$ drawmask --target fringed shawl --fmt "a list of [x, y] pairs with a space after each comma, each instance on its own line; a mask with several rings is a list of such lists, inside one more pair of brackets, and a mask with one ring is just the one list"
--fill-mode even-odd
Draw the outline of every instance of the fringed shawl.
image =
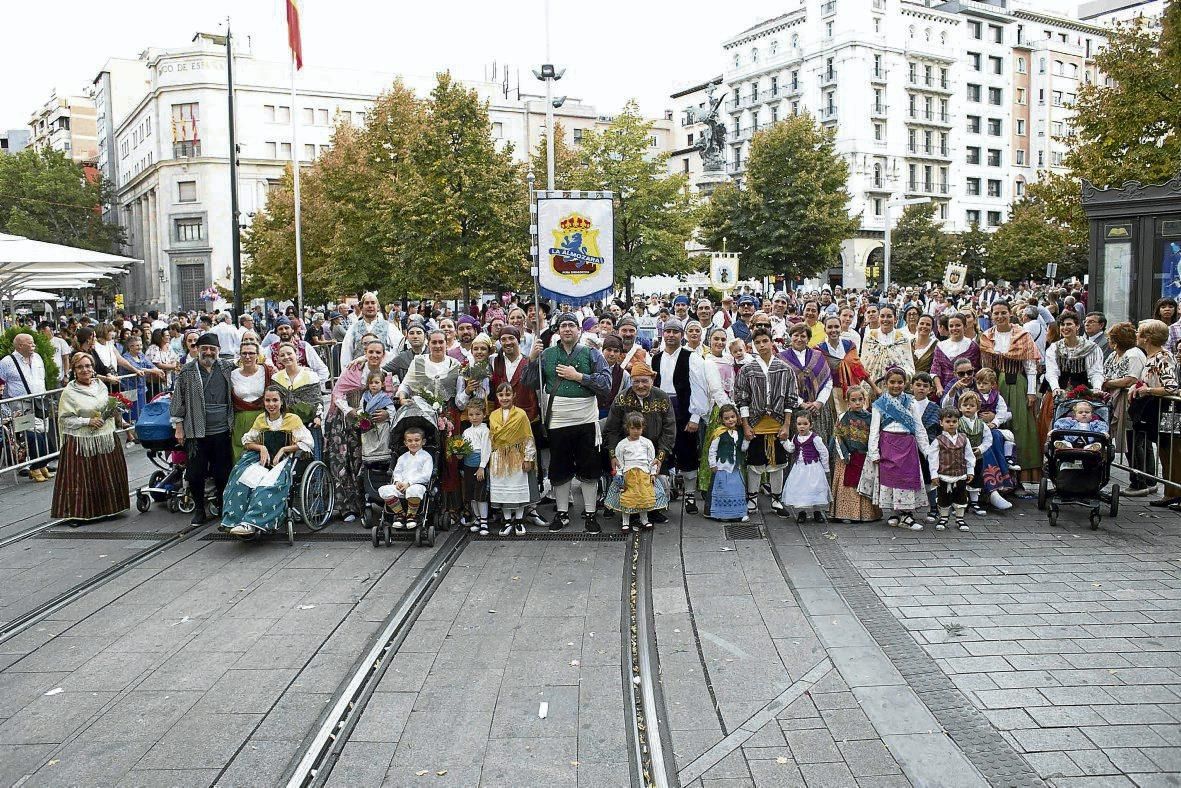
[[81, 455], [89, 457], [112, 452], [116, 447], [115, 420], [113, 415], [105, 419], [102, 425], [96, 429], [87, 425], [71, 426], [69, 422], [73, 418], [89, 419], [95, 416], [102, 416], [109, 399], [108, 388], [96, 378], [90, 385], [84, 386], [73, 380], [64, 389], [59, 401], [58, 410], [59, 428], [62, 434], [70, 436], [76, 444]]
[[1031, 335], [1021, 327], [1011, 326], [1011, 340], [1009, 350], [1001, 355], [997, 353], [995, 347], [995, 336], [998, 330], [994, 327], [978, 336], [978, 341], [982, 355], [1001, 358], [1012, 361], [1037, 361], [1042, 358]]
[[488, 422], [492, 448], [497, 458], [497, 470], [503, 469], [506, 475], [523, 469], [525, 443], [532, 438], [532, 430], [528, 416], [523, 409], [515, 406], [508, 411], [506, 416], [503, 408], [497, 408], [490, 416]]
[[788, 348], [778, 356], [795, 371], [798, 386], [799, 396], [806, 402], [814, 401], [826, 384], [830, 382], [833, 377], [825, 355], [819, 351], [811, 348], [804, 349], [804, 363], [800, 362], [793, 348]]
[[914, 401], [910, 394], [903, 393], [896, 398], [888, 393], [883, 393], [874, 402], [872, 407], [881, 414], [881, 427], [883, 428], [890, 423], [900, 423], [911, 435], [917, 435], [920, 428], [910, 407]]

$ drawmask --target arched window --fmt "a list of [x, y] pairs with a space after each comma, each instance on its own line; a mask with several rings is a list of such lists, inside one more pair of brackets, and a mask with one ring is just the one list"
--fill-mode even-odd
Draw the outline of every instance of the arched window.
[[940, 32], [940, 44], [945, 46], [947, 43], [947, 36], [946, 32]]
[[791, 46], [794, 50], [799, 48], [799, 38], [798, 34], [793, 34], [791, 37]]
[[751, 51], [751, 59], [752, 63], [757, 63], [759, 60], [759, 51], [757, 47], [753, 47]]
[[734, 64], [735, 68], [740, 67], [741, 63], [741, 56], [737, 52], [734, 56]]
[[1026, 62], [1024, 57], [1018, 57], [1017, 62], [1017, 69], [1018, 73], [1025, 73], [1026, 69]]
[[924, 36], [925, 40], [929, 42], [931, 39], [931, 32], [932, 32], [930, 28], [925, 28], [924, 32]]
[[882, 188], [882, 167], [880, 163], [875, 163], [873, 169], [873, 186], [877, 188]]

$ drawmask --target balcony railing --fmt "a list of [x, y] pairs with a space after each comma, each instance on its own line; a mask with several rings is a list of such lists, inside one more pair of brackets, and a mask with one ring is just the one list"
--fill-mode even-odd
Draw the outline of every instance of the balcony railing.
[[948, 79], [934, 78], [927, 78], [923, 75], [916, 74], [912, 75], [908, 74], [907, 82], [907, 86], [922, 90], [927, 90], [943, 92], [950, 92], [950, 82]]
[[820, 84], [822, 88], [828, 85], [833, 84], [837, 81], [837, 72], [835, 69], [831, 69], [821, 74], [820, 79]]
[[837, 4], [835, 0], [828, 0], [821, 5], [821, 13], [823, 17], [835, 13]]
[[836, 105], [831, 105], [820, 109], [819, 112], [820, 118], [824, 121], [828, 121], [835, 120], [837, 116], [837, 109]]
[[871, 80], [879, 82], [883, 82], [886, 81], [888, 73], [886, 69], [879, 67], [874, 67], [871, 72]]
[[908, 145], [908, 152], [912, 154], [945, 158], [950, 158], [948, 146], [917, 144], [912, 145]]
[[915, 107], [908, 109], [908, 114], [911, 119], [946, 125], [950, 125], [950, 113], [936, 110], [930, 110]]
[[871, 105], [870, 114], [877, 117], [886, 116], [888, 111], [888, 106], [884, 104], [879, 103]]
[[949, 194], [949, 185], [945, 182], [908, 180], [908, 193], [914, 193], [934, 195], [945, 195]]

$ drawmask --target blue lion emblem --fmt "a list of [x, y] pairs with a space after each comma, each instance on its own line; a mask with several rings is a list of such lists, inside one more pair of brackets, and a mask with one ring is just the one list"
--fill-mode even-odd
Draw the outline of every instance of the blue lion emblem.
[[[564, 236], [560, 248], [563, 251], [572, 253], [576, 255], [589, 255], [588, 248], [584, 245], [581, 232], [576, 232], [571, 235]], [[582, 261], [579, 260], [580, 266]]]

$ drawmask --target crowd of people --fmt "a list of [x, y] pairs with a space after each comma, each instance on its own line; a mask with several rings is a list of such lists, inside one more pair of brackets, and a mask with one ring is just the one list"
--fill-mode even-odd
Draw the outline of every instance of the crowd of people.
[[[439, 414], [446, 445], [437, 473], [448, 514], [479, 533], [523, 534], [526, 521], [558, 531], [570, 527], [573, 502], [581, 497], [582, 528], [598, 533], [601, 518], [618, 516], [623, 531], [664, 523], [671, 500], [715, 520], [746, 520], [765, 496], [771, 512], [799, 520], [884, 521], [899, 528], [970, 529], [969, 516], [1004, 510], [1041, 474], [1046, 435], [1056, 426], [1055, 404], [1069, 398], [1104, 404], [1110, 420], [1097, 419], [1092, 405], [1057, 415], [1083, 431], [1104, 432], [1132, 470], [1128, 495], [1154, 495], [1158, 476], [1181, 482], [1181, 442], [1159, 429], [1162, 404], [1179, 393], [1176, 353], [1181, 334], [1176, 300], [1163, 297], [1146, 320], [1110, 324], [1100, 311], [1088, 311], [1082, 286], [1055, 287], [1031, 283], [954, 292], [896, 286], [885, 292], [831, 289], [725, 294], [717, 300], [689, 291], [581, 307], [525, 303], [514, 297], [458, 309], [431, 303], [381, 305], [375, 293], [322, 312], [276, 311], [117, 315], [104, 324], [82, 315], [28, 327], [0, 363], [1, 397], [25, 397], [61, 387], [56, 409], [34, 396], [6, 410], [7, 442], [21, 446], [24, 474], [35, 483], [55, 479], [53, 515], [85, 520], [114, 514], [128, 507], [123, 428], [160, 392], [171, 392], [171, 417], [195, 503], [195, 524], [220, 511], [222, 527], [242, 537], [274, 528], [292, 479], [290, 458], [301, 452], [324, 459], [333, 479], [337, 518], [357, 522], [367, 507], [363, 469], [384, 462], [393, 474], [382, 494], [398, 515], [394, 527], [410, 526], [424, 496], [422, 434], [410, 429], [391, 446], [389, 426], [401, 408], [427, 403]], [[1166, 486], [1158, 505], [1178, 506], [1178, 488]], [[46, 347], [61, 373], [47, 381]]]

